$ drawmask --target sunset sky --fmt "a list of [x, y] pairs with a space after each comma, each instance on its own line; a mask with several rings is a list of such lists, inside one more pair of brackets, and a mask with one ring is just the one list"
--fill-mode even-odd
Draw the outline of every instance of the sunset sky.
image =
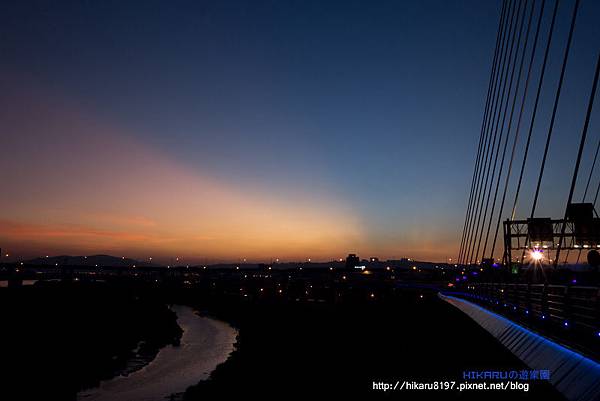
[[[500, 8], [500, 1], [439, 1], [329, 1], [147, 1], [142, 7], [123, 1], [15, 2], [0, 4], [0, 98], [1, 150], [0, 247], [18, 259], [43, 255], [104, 253], [141, 259], [151, 256], [161, 261], [180, 256], [191, 263], [203, 261], [338, 259], [348, 253], [385, 258], [409, 257], [440, 261], [457, 254], [480, 127]], [[600, 38], [598, 23], [587, 17], [599, 4], [584, 0], [574, 46], [549, 174], [554, 179], [544, 183], [547, 196], [540, 206], [541, 214], [556, 214], [564, 200], [571, 168], [564, 168], [575, 154], [583, 113], [595, 55], [589, 42]], [[556, 54], [561, 54], [568, 17], [558, 26]], [[598, 141], [600, 124], [594, 124], [590, 142]], [[567, 17], [571, 6], [567, 0], [560, 10]], [[543, 124], [533, 148], [542, 144]], [[550, 65], [550, 83], [559, 69]], [[552, 105], [549, 100], [542, 105], [545, 114]], [[591, 157], [586, 153], [583, 170]]]

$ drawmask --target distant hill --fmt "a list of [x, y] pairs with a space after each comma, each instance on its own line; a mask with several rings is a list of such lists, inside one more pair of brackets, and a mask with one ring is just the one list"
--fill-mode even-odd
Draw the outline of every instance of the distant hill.
[[59, 256], [45, 257], [37, 258], [24, 262], [25, 264], [38, 265], [54, 265], [58, 264], [60, 266], [86, 266], [93, 267], [97, 266], [106, 267], [130, 267], [134, 265], [139, 266], [158, 266], [158, 265], [146, 262], [142, 262], [133, 259], [113, 256], [109, 255], [72, 256], [68, 255], [61, 255]]

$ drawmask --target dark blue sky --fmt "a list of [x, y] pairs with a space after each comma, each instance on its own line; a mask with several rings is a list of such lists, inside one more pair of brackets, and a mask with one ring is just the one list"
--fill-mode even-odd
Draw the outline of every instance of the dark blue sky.
[[[0, 5], [1, 84], [7, 89], [0, 97], [0, 104], [11, 104], [13, 97], [35, 98], [36, 105], [52, 115], [56, 105], [118, 129], [116, 137], [139, 144], [165, 159], [249, 196], [291, 203], [297, 202], [318, 213], [341, 212], [334, 218], [353, 222], [354, 237], [318, 254], [335, 257], [346, 250], [391, 257], [411, 256], [441, 260], [457, 253], [475, 155], [501, 5], [499, 1], [159, 1], [130, 2], [112, 1], [45, 2], [19, 1]], [[543, 191], [549, 197], [540, 204], [540, 213], [557, 213], [566, 195], [598, 46], [599, 3], [583, 0], [581, 9], [550, 159]], [[61, 135], [60, 126], [46, 132], [42, 126], [24, 133], [15, 128], [8, 142], [18, 149], [3, 162], [12, 169], [32, 149]], [[559, 65], [552, 62], [534, 149], [541, 147]], [[562, 1], [553, 59], [559, 61], [573, 2]], [[6, 173], [3, 179], [17, 186], [31, 176], [45, 173], [31, 169], [18, 176]], [[27, 211], [8, 207], [0, 217], [8, 221]], [[599, 122], [592, 122], [591, 142], [597, 141]], [[532, 179], [540, 159], [534, 155], [530, 174]], [[77, 217], [49, 218], [48, 225], [64, 218], [75, 224]], [[16, 239], [7, 238], [14, 247], [27, 248]], [[22, 108], [14, 120], [29, 118]], [[299, 247], [291, 254], [311, 253]], [[212, 255], [208, 245], [202, 254]]]

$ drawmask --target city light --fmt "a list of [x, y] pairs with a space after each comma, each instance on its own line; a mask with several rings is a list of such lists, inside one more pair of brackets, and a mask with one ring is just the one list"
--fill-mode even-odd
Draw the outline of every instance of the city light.
[[543, 260], [544, 256], [541, 250], [536, 249], [532, 251], [530, 251], [529, 255], [531, 259], [535, 262], [540, 262]]

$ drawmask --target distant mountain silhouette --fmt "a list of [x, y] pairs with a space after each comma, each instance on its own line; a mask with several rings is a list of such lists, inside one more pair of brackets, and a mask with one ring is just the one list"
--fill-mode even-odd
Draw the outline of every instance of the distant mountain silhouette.
[[108, 255], [73, 256], [68, 255], [59, 255], [61, 256], [44, 257], [36, 258], [25, 262], [26, 264], [39, 265], [55, 265], [57, 264], [61, 266], [86, 266], [95, 267], [96, 265], [102, 267], [130, 267], [134, 265], [139, 266], [159, 266], [156, 264], [138, 261], [134, 259], [119, 257]]

